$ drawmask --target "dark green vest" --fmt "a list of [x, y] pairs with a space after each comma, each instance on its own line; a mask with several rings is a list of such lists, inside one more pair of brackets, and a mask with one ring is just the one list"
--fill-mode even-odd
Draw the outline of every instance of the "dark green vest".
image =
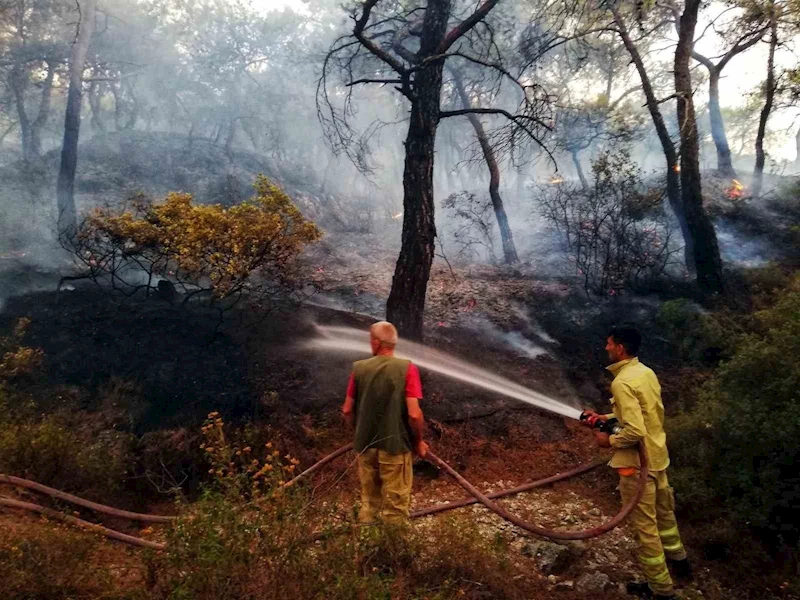
[[356, 385], [355, 409], [356, 423], [354, 446], [355, 451], [360, 452], [368, 448], [377, 448], [392, 454], [401, 454], [411, 450], [405, 387], [407, 373], [410, 361], [387, 356], [375, 356], [369, 359], [355, 362], [353, 368]]

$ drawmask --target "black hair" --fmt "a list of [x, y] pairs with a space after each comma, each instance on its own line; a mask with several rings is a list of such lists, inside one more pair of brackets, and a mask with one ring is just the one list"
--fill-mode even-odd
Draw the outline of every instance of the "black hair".
[[613, 338], [616, 343], [621, 345], [625, 348], [626, 352], [629, 356], [634, 357], [638, 355], [642, 340], [641, 335], [638, 330], [632, 327], [615, 327], [609, 332], [608, 337]]

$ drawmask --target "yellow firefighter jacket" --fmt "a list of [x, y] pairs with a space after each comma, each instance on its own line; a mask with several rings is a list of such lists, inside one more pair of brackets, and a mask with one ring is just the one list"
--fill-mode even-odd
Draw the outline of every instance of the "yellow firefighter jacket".
[[653, 471], [663, 471], [669, 466], [669, 459], [664, 428], [664, 409], [661, 397], [661, 389], [656, 374], [636, 358], [618, 362], [607, 367], [615, 377], [611, 385], [613, 414], [622, 426], [621, 433], [610, 436], [610, 442], [614, 451], [609, 465], [613, 468], [640, 467], [637, 447], [638, 442], [644, 440], [649, 462], [649, 469]]

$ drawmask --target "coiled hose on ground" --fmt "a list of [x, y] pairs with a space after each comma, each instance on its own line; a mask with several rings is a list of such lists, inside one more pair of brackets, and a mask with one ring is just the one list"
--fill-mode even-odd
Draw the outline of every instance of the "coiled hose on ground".
[[[636, 495], [609, 521], [595, 528], [575, 531], [553, 530], [534, 525], [510, 513], [495, 503], [493, 499], [516, 494], [575, 476], [593, 469], [605, 463], [605, 459], [596, 460], [562, 473], [513, 488], [485, 495], [472, 485], [448, 464], [432, 452], [427, 452], [426, 459], [451, 475], [472, 497], [445, 504], [420, 509], [411, 513], [410, 518], [416, 518], [458, 508], [479, 502], [505, 520], [526, 531], [547, 538], [563, 540], [581, 540], [599, 536], [618, 526], [640, 501], [648, 478], [648, 463], [644, 445], [640, 444], [638, 449], [641, 467]], [[143, 522], [164, 523], [172, 521], [177, 517], [130, 512], [99, 504], [23, 478], [0, 474], [0, 482], [36, 491], [104, 514]], [[0, 505], [35, 512], [94, 531], [112, 539], [133, 545], [161, 550], [167, 545], [129, 535], [35, 504], [0, 496]], [[352, 449], [352, 444], [347, 444], [322, 459], [285, 484], [291, 486], [301, 479], [307, 477]]]

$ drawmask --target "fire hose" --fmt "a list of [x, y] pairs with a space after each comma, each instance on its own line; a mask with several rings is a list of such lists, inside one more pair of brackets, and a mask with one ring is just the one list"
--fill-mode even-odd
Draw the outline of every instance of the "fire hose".
[[[503, 519], [524, 530], [543, 537], [562, 540], [576, 540], [592, 538], [606, 533], [619, 525], [640, 501], [648, 478], [648, 459], [643, 444], [639, 444], [638, 450], [640, 462], [639, 480], [636, 495], [613, 518], [601, 525], [590, 529], [571, 531], [547, 529], [530, 523], [510, 513], [495, 503], [493, 499], [516, 494], [575, 476], [593, 469], [604, 463], [605, 459], [594, 461], [562, 473], [513, 488], [484, 495], [447, 463], [432, 452], [428, 451], [425, 458], [452, 476], [472, 497], [444, 504], [420, 509], [411, 513], [410, 518], [416, 518], [458, 508], [479, 502]], [[163, 523], [175, 520], [174, 516], [153, 515], [120, 510], [86, 500], [26, 479], [0, 474], [0, 482], [30, 489], [102, 513], [137, 521]], [[161, 550], [167, 545], [128, 535], [39, 505], [0, 496], [0, 505], [35, 512], [97, 532], [107, 537], [133, 545]], [[352, 449], [352, 444], [347, 444], [322, 459], [285, 484], [287, 487], [312, 474]]]

